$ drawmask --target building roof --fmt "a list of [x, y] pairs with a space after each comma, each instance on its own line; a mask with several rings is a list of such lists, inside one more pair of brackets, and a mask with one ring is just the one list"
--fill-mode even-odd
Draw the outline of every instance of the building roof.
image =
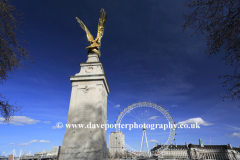
[[[43, 154], [43, 152], [37, 152], [34, 154]], [[45, 153], [45, 152], [44, 151], [44, 153]]]
[[[188, 147], [185, 145], [177, 145], [171, 144], [173, 145], [169, 145], [168, 149], [177, 150], [181, 150], [194, 148], [209, 149], [222, 149], [226, 150], [229, 149], [233, 149], [239, 152], [240, 154], [240, 148], [232, 148], [228, 145], [204, 145], [204, 147], [201, 147], [201, 145], [191, 144], [188, 145]], [[162, 147], [164, 145], [158, 145], [158, 146], [153, 148], [153, 149], [150, 150], [153, 151], [154, 151]]]
[[240, 148], [236, 148], [234, 147], [232, 148], [240, 153]]
[[204, 147], [201, 147], [201, 145], [191, 144], [189, 144], [188, 147], [191, 148], [195, 148], [210, 149], [231, 149], [229, 145], [204, 145]]
[[[187, 149], [188, 149], [186, 145], [175, 145], [171, 144], [173, 145], [169, 145], [168, 149], [180, 150]], [[153, 148], [152, 151], [153, 151], [162, 147], [164, 145], [158, 145], [158, 146]]]
[[167, 148], [172, 149], [188, 149], [186, 145], [172, 145], [174, 144], [171, 145]]

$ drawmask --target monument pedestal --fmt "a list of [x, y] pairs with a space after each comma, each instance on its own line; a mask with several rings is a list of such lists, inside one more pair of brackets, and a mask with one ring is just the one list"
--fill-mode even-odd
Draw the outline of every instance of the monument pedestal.
[[87, 160], [106, 160], [108, 156], [107, 146], [106, 139], [106, 132], [105, 127], [101, 127], [107, 123], [107, 97], [110, 91], [102, 64], [99, 60], [97, 54], [89, 54], [88, 59], [86, 63], [80, 63], [81, 68], [80, 72], [75, 75], [70, 77], [72, 84], [72, 89], [67, 123], [71, 125], [71, 128], [66, 128], [66, 132], [64, 138], [60, 151], [59, 160], [78, 160], [82, 159]]

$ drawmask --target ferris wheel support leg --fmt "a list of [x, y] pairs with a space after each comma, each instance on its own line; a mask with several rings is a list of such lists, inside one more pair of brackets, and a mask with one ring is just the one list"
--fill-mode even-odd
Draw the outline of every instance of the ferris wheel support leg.
[[13, 160], [14, 160], [15, 148], [13, 151]]
[[146, 140], [147, 152], [149, 152], [148, 145], [147, 137], [146, 134], [146, 130], [145, 133], [145, 140]]
[[141, 142], [140, 151], [141, 152], [143, 140], [144, 135], [145, 131], [144, 129], [143, 131], [142, 138]]

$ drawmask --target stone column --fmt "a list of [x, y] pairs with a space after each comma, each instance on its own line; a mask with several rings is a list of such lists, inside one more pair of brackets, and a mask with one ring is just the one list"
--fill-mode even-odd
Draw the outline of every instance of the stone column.
[[65, 134], [63, 142], [60, 151], [59, 160], [77, 160], [81, 159], [88, 160], [106, 160], [108, 156], [107, 149], [105, 124], [107, 123], [107, 97], [110, 91], [102, 64], [99, 59], [97, 54], [89, 54], [88, 59], [86, 63], [80, 63], [81, 68], [80, 72], [75, 75], [70, 77], [72, 84], [72, 89], [67, 123], [76, 125], [75, 127], [67, 128]]

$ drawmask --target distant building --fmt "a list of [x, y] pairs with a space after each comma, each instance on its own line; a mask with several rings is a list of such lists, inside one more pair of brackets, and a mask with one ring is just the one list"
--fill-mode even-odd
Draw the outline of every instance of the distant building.
[[53, 149], [49, 151], [37, 152], [34, 154], [34, 157], [48, 156], [57, 156], [58, 154], [58, 146], [53, 146]]
[[59, 149], [59, 146], [53, 146], [53, 150], [52, 151], [53, 153], [57, 153]]
[[0, 156], [0, 160], [8, 160], [8, 158], [4, 156]]
[[13, 155], [10, 155], [8, 159], [9, 160], [13, 160]]
[[240, 160], [240, 148], [232, 148], [231, 144], [225, 145], [204, 145], [201, 140], [200, 138], [199, 141], [199, 145], [189, 144], [188, 146], [187, 143], [184, 145], [177, 145], [177, 144], [168, 146], [168, 149], [161, 152], [159, 149], [163, 145], [158, 145], [151, 150], [152, 154], [156, 154], [160, 158], [168, 159], [172, 158], [197, 160], [208, 159], [227, 160]]
[[164, 145], [158, 145], [151, 150], [151, 151], [154, 155], [155, 153], [157, 157], [167, 159], [178, 158], [185, 159], [189, 159], [188, 148], [187, 142], [185, 145], [180, 145], [174, 144], [176, 145], [170, 145], [167, 150], [162, 151], [158, 150]]
[[58, 154], [58, 148], [59, 148], [58, 146], [54, 146], [52, 150], [49, 151], [45, 151], [45, 150], [42, 152], [35, 152], [35, 153], [34, 155], [30, 155], [26, 154], [21, 157], [23, 159], [29, 159], [29, 160], [42, 158], [45, 159], [49, 159], [47, 158], [52, 159], [56, 159]]
[[114, 131], [116, 132], [111, 132], [111, 134], [109, 136], [109, 151], [112, 156], [115, 156], [116, 152], [118, 154], [124, 154], [125, 149], [124, 146], [125, 138], [124, 134], [120, 131]]
[[189, 157], [192, 159], [217, 159], [222, 160], [220, 159], [229, 160], [238, 160], [240, 159], [240, 155], [238, 151], [233, 148], [232, 148], [230, 144], [226, 145], [204, 145], [204, 147], [202, 147], [199, 145], [189, 144]]

